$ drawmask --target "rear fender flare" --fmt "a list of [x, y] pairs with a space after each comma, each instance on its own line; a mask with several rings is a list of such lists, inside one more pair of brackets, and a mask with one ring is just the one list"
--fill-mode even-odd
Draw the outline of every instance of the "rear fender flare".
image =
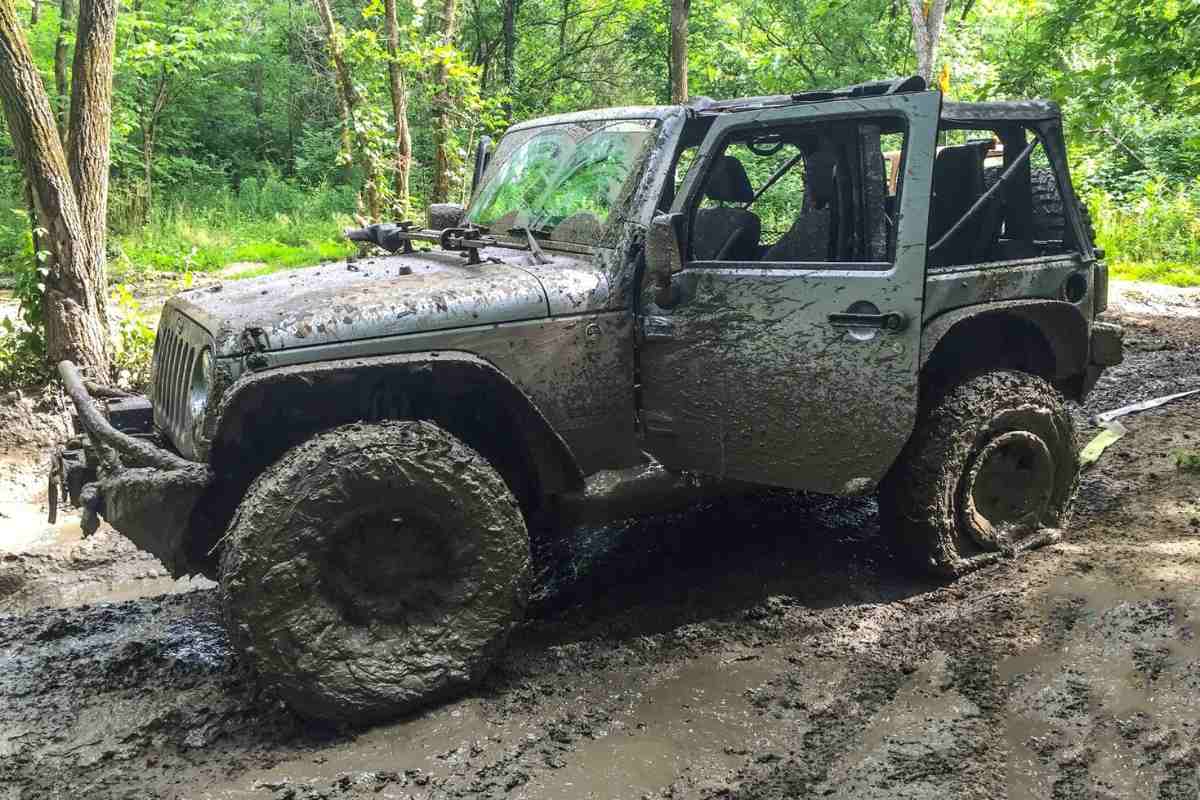
[[1065, 380], [1079, 374], [1086, 369], [1089, 355], [1089, 321], [1078, 307], [1065, 301], [1045, 300], [1013, 300], [977, 304], [945, 312], [926, 323], [922, 332], [920, 367], [924, 369], [940, 343], [965, 323], [986, 320], [1002, 321], [1005, 317], [1029, 323], [1040, 333], [1049, 348], [1053, 366], [1051, 374], [1044, 376], [1053, 381]]

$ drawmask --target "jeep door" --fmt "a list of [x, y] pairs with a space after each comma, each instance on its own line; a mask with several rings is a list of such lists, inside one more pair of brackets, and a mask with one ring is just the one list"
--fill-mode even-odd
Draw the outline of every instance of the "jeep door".
[[[645, 449], [669, 467], [764, 484], [841, 494], [869, 492], [887, 471], [913, 430], [918, 405], [918, 364], [924, 282], [928, 204], [941, 94], [932, 92], [848, 99], [722, 114], [715, 119], [677, 192], [670, 211], [683, 215], [684, 249], [681, 269], [672, 276], [675, 298], [668, 309], [656, 306], [649, 280], [642, 286], [639, 420]], [[894, 191], [890, 188], [885, 163], [898, 157], [902, 163]]]

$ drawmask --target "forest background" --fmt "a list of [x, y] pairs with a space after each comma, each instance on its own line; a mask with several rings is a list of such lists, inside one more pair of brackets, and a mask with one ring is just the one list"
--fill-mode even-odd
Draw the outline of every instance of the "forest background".
[[[196, 273], [219, 272], [229, 279], [315, 263], [353, 252], [340, 233], [357, 218], [422, 218], [429, 201], [465, 202], [474, 147], [482, 135], [495, 136], [513, 121], [581, 108], [670, 102], [680, 90], [677, 64], [686, 63], [687, 93], [718, 98], [829, 87], [925, 70], [955, 100], [1049, 97], [1064, 107], [1073, 177], [1095, 218], [1098, 240], [1118, 277], [1200, 286], [1200, 0], [941, 0], [942, 34], [931, 63], [918, 64], [920, 3], [889, 0], [549, 0], [123, 0], [116, 18], [106, 256], [119, 324], [110, 327], [116, 366], [138, 370], [153, 339], [153, 313], [140, 315], [128, 285], [147, 273], [175, 273], [186, 286]], [[0, 386], [35, 381], [45, 369], [38, 332], [42, 262], [20, 165], [5, 131], [0, 134], [0, 286], [12, 289], [23, 310], [0, 327]], [[78, 0], [7, 0], [14, 3], [53, 109], [65, 126]], [[671, 53], [672, 8], [687, 19], [686, 51]]]

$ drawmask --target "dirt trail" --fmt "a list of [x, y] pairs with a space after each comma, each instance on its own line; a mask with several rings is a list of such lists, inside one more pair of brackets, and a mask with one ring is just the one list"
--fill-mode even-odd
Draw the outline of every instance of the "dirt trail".
[[[353, 733], [306, 724], [255, 684], [229, 653], [212, 591], [0, 615], [0, 798], [452, 798], [1015, 798], [1199, 798], [1200, 791], [1200, 476], [1176, 469], [1174, 450], [1200, 448], [1200, 398], [1194, 397], [1125, 420], [1130, 429], [1085, 476], [1068, 540], [945, 586], [907, 576], [878, 524], [874, 503], [780, 494], [578, 533], [573, 541], [539, 547], [539, 594], [533, 613], [485, 684], [468, 696], [405, 720]], [[1079, 417], [1158, 394], [1200, 387], [1200, 319], [1169, 316], [1135, 299], [1122, 306], [1129, 333], [1129, 361], [1106, 377]]]

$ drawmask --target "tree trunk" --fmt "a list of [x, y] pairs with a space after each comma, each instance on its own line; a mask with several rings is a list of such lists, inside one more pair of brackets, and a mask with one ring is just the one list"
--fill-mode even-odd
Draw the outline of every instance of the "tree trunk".
[[[434, 177], [430, 199], [430, 203], [442, 203], [447, 202], [450, 192], [451, 165], [449, 155], [451, 116], [451, 100], [449, 90], [448, 66], [443, 62], [438, 65], [435, 76], [436, 93], [434, 100], [435, 109], [434, 136], [435, 152]], [[441, 31], [443, 43], [453, 45], [455, 30], [456, 0], [443, 0], [441, 19]]]
[[75, 26], [75, 7], [74, 0], [60, 0], [60, 22], [54, 50], [54, 70], [56, 97], [58, 106], [60, 139], [65, 143], [67, 138], [69, 106], [69, 93], [67, 69], [67, 45]]
[[152, 213], [153, 203], [153, 161], [157, 124], [169, 100], [170, 92], [170, 78], [164, 66], [160, 71], [159, 78], [152, 97], [147, 99], [147, 105], [143, 108], [139, 122], [141, 135], [141, 152], [143, 161], [144, 185], [142, 216], [143, 222], [148, 222]]
[[410, 168], [412, 151], [408, 118], [406, 77], [399, 61], [399, 28], [397, 18], [396, 0], [385, 0], [386, 31], [389, 60], [388, 68], [395, 136], [395, 174], [394, 178], [395, 206], [398, 214], [403, 218], [407, 215], [409, 203]]
[[687, 55], [688, 19], [690, 7], [690, 0], [671, 0], [670, 23], [670, 59], [671, 81], [671, 103], [686, 103], [688, 99], [688, 59]]
[[72, 359], [94, 379], [104, 382], [109, 381], [107, 348], [103, 323], [103, 265], [95, 259], [96, 249], [83, 246], [86, 235], [51, 105], [22, 31], [13, 0], [0, 0], [0, 93], [17, 161], [21, 164], [32, 194], [41, 226], [46, 230], [45, 245], [50, 254], [43, 298], [48, 358], [52, 361]]
[[144, 123], [142, 129], [141, 153], [142, 157], [144, 189], [142, 199], [142, 223], [148, 222], [152, 212], [153, 202], [153, 136], [153, 129]]
[[511, 91], [515, 80], [515, 52], [517, 43], [516, 24], [519, 12], [520, 0], [505, 0], [502, 32], [503, 40], [503, 79], [506, 87]]
[[113, 67], [116, 31], [117, 0], [85, 0], [80, 9], [72, 74], [67, 151], [68, 162], [78, 204], [86, 245], [95, 251], [91, 256], [100, 269], [100, 286], [106, 286], [106, 241], [113, 83]]
[[917, 73], [923, 77], [927, 83], [932, 83], [938, 45], [942, 29], [947, 0], [909, 0], [909, 4], [913, 28], [913, 42], [917, 63]]
[[367, 213], [373, 221], [378, 221], [381, 213], [380, 195], [375, 166], [370, 153], [368, 138], [365, 131], [359, 131], [354, 119], [361, 100], [355, 87], [345, 54], [343, 38], [340, 28], [333, 16], [329, 0], [312, 0], [324, 27], [331, 58], [333, 62], [344, 126], [343, 145], [353, 142], [352, 153], [357, 159], [363, 172], [364, 188]]
[[265, 106], [265, 68], [264, 63], [261, 59], [255, 62], [253, 77], [253, 89], [252, 108], [255, 119], [256, 153], [258, 159], [265, 160], [266, 147]]
[[39, 0], [32, 0], [31, 4], [30, 19], [30, 27], [36, 27], [39, 20], [40, 4]]

